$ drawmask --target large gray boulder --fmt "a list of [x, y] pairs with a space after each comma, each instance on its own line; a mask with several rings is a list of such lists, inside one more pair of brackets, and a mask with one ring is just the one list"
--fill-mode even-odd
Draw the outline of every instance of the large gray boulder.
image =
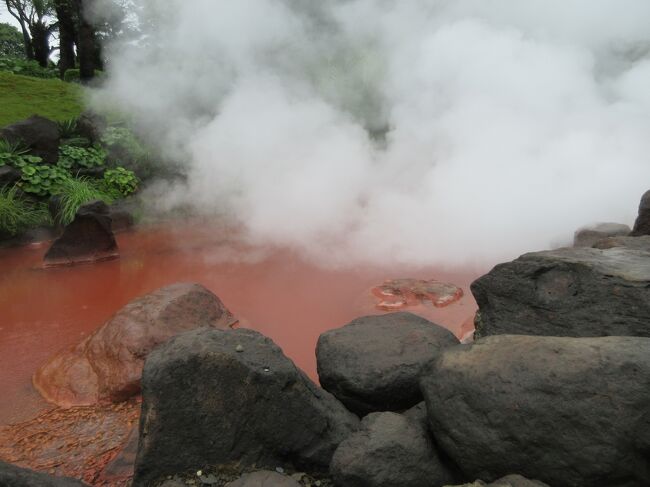
[[330, 468], [330, 472], [337, 486], [346, 487], [439, 487], [444, 484], [453, 481], [454, 477], [451, 472], [442, 462], [425, 428], [420, 422], [412, 421], [405, 416], [390, 412], [372, 413], [364, 418], [361, 429], [342, 442], [334, 454]]
[[12, 143], [19, 143], [24, 146], [29, 148], [31, 154], [43, 158], [43, 163], [50, 164], [55, 164], [58, 160], [58, 153], [60, 142], [60, 135], [57, 123], [41, 116], [34, 115], [34, 116], [6, 127], [0, 130], [0, 139], [4, 139]]
[[634, 236], [650, 235], [650, 189], [642, 196], [639, 207], [638, 211], [638, 215], [631, 233], [629, 235]]
[[325, 471], [338, 444], [358, 428], [358, 419], [330, 394], [314, 385], [282, 352], [271, 340], [252, 330], [242, 329], [228, 331], [204, 329], [182, 334], [153, 351], [146, 360], [142, 380], [143, 400], [138, 454], [136, 459], [134, 485], [146, 485], [158, 478], [192, 469], [235, 462], [242, 466], [269, 468], [290, 464], [294, 467]]
[[514, 261], [498, 265], [486, 275], [477, 280], [470, 286], [479, 307], [476, 323], [476, 337], [504, 334], [559, 336], [650, 336], [650, 252], [624, 248], [615, 248], [604, 250], [589, 248], [568, 248], [525, 254]]
[[593, 245], [593, 247], [604, 250], [614, 248], [626, 248], [632, 250], [640, 250], [650, 252], [650, 235], [645, 236], [638, 236], [640, 237], [627, 236], [611, 237], [600, 240]]
[[438, 447], [448, 455], [467, 477], [492, 481], [513, 472], [543, 481], [554, 487], [638, 487], [650, 485], [650, 339], [631, 337], [581, 338], [514, 336], [487, 337], [473, 344], [445, 351], [421, 382], [432, 432]]
[[631, 229], [628, 225], [617, 223], [611, 223], [599, 223], [581, 228], [574, 234], [574, 247], [592, 247], [597, 242], [603, 239], [611, 237], [626, 236], [630, 233]]
[[457, 338], [449, 331], [425, 319], [410, 313], [401, 312], [383, 315], [358, 318], [343, 327], [323, 333], [319, 338], [316, 351], [318, 373], [321, 385], [345, 404], [348, 409], [360, 415], [375, 411], [395, 411], [407, 409], [423, 400], [418, 384], [421, 370], [439, 355], [442, 349], [459, 344]]
[[18, 467], [4, 462], [0, 460], [0, 487], [83, 487], [87, 485], [82, 482], [74, 479], [64, 477], [57, 477]]

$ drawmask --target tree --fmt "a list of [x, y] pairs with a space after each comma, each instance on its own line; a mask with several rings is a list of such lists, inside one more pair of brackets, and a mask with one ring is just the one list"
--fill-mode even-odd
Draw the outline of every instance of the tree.
[[50, 38], [53, 32], [57, 29], [58, 25], [49, 21], [54, 11], [52, 1], [50, 0], [5, 0], [5, 4], [9, 13], [19, 22], [22, 31], [25, 53], [28, 59], [34, 59], [43, 67], [47, 67], [52, 50], [49, 43]]
[[74, 69], [76, 64], [75, 46], [77, 35], [77, 13], [70, 0], [54, 0], [53, 5], [58, 20], [59, 40], [59, 69], [62, 80], [65, 73], [68, 69]]
[[20, 31], [12, 25], [5, 23], [0, 23], [0, 57], [24, 58], [25, 54], [23, 42], [23, 37]]

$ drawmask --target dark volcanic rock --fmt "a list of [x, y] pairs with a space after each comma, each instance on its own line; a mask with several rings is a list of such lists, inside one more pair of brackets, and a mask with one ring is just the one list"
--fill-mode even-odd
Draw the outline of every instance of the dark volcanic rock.
[[650, 336], [650, 253], [623, 248], [604, 250], [589, 248], [571, 248], [526, 254], [512, 262], [498, 265], [486, 275], [476, 280], [471, 287], [479, 307], [476, 323], [476, 337], [503, 334], [562, 336]]
[[34, 385], [48, 401], [64, 407], [90, 405], [103, 401], [120, 402], [140, 392], [140, 380], [145, 359], [153, 349], [178, 334], [201, 327], [227, 328], [237, 321], [217, 296], [201, 285], [193, 283], [177, 283], [160, 289], [132, 301], [114, 315], [100, 328], [76, 346], [58, 353], [37, 371], [33, 380]]
[[581, 228], [574, 234], [574, 247], [592, 247], [597, 242], [608, 237], [627, 236], [631, 230], [628, 225], [616, 223], [599, 223], [593, 225]]
[[608, 249], [621, 247], [633, 250], [641, 250], [650, 252], [650, 235], [637, 237], [627, 236], [612, 237], [601, 240], [595, 243], [592, 247], [605, 250]]
[[342, 442], [334, 454], [330, 467], [330, 472], [337, 485], [349, 487], [438, 487], [453, 480], [453, 476], [440, 460], [426, 430], [421, 423], [415, 422], [400, 414], [387, 412], [370, 414], [364, 418], [361, 429]]
[[472, 483], [455, 486], [445, 486], [448, 487], [550, 487], [546, 484], [536, 480], [530, 480], [518, 475], [509, 475], [492, 483], [488, 484], [480, 480]]
[[77, 120], [77, 125], [76, 130], [80, 136], [87, 138], [90, 142], [95, 143], [100, 141], [102, 135], [108, 126], [107, 121], [104, 117], [96, 113], [90, 111], [86, 111], [81, 114]]
[[629, 235], [634, 236], [650, 235], [650, 190], [643, 194], [639, 207], [638, 215], [632, 231]]
[[432, 431], [438, 447], [450, 457], [467, 477], [492, 481], [513, 471], [543, 481], [554, 487], [640, 487], [650, 484], [650, 339], [634, 337], [577, 338], [519, 336], [506, 335], [485, 338], [473, 344], [445, 351], [421, 382]]
[[237, 462], [242, 466], [270, 468], [289, 463], [301, 468], [327, 470], [336, 446], [358, 428], [358, 419], [344, 408], [332, 395], [313, 384], [282, 352], [271, 340], [252, 330], [242, 329], [227, 331], [202, 329], [183, 334], [171, 340], [151, 353], [146, 361], [142, 379], [143, 399], [138, 457], [136, 461], [134, 486], [146, 485], [157, 478], [191, 469]]
[[418, 383], [422, 368], [436, 358], [441, 350], [460, 343], [451, 332], [412, 313], [401, 312], [391, 314], [358, 318], [345, 326], [322, 334], [319, 338], [316, 351], [318, 372], [321, 385], [339, 399], [352, 411], [360, 415], [375, 411], [395, 411], [409, 408], [423, 400]]
[[63, 477], [56, 477], [22, 468], [0, 461], [0, 487], [82, 487], [86, 485], [82, 482], [77, 480]]
[[241, 478], [226, 485], [229, 487], [299, 487], [302, 485], [290, 477], [271, 471], [259, 471], [252, 473], [243, 475]]
[[119, 256], [117, 244], [111, 228], [111, 220], [108, 207], [105, 203], [98, 201], [82, 206], [78, 211], [74, 219], [64, 230], [63, 234], [55, 241], [47, 252], [44, 258], [46, 265], [66, 265], [111, 259]]
[[0, 169], [0, 190], [4, 187], [11, 187], [15, 185], [19, 181], [20, 181], [22, 176], [21, 171], [10, 166], [2, 166]]
[[58, 160], [58, 153], [60, 142], [60, 138], [59, 129], [57, 123], [42, 117], [34, 115], [34, 116], [0, 130], [0, 139], [5, 139], [13, 143], [20, 143], [30, 148], [31, 154], [42, 158], [44, 163], [51, 164], [55, 164]]

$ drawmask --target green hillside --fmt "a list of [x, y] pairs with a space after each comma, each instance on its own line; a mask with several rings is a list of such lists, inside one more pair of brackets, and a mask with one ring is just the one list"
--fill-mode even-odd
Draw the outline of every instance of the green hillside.
[[6, 72], [0, 72], [0, 127], [19, 121], [35, 114], [60, 121], [76, 117], [82, 112], [82, 94], [79, 85], [63, 82], [57, 79], [43, 79], [16, 75]]

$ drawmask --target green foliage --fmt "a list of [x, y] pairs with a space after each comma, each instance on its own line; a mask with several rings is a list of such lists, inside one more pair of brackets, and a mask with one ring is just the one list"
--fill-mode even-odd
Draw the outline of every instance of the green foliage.
[[61, 167], [49, 165], [42, 165], [26, 164], [21, 169], [22, 174], [21, 181], [17, 184], [23, 191], [41, 197], [45, 197], [58, 192], [60, 187], [72, 178], [70, 173]]
[[44, 204], [32, 203], [19, 195], [16, 186], [9, 188], [0, 188], [0, 233], [11, 236], [17, 235], [29, 227], [52, 223], [47, 208]]
[[0, 23], [0, 57], [25, 58], [25, 53], [22, 33], [15, 27], [7, 23]]
[[121, 166], [135, 172], [139, 178], [144, 179], [152, 176], [157, 168], [151, 152], [136, 136], [132, 131], [125, 127], [119, 126], [111, 126], [105, 130], [101, 141], [108, 151], [108, 162], [114, 166]]
[[63, 79], [66, 82], [79, 82], [80, 80], [80, 70], [78, 69], [67, 69], [64, 74]]
[[76, 137], [77, 133], [78, 125], [78, 118], [72, 118], [57, 122], [61, 138], [68, 139]]
[[92, 201], [101, 200], [110, 205], [115, 199], [96, 182], [88, 178], [69, 178], [57, 187], [55, 194], [60, 198], [58, 219], [61, 224], [66, 225], [72, 222], [79, 208], [83, 205]]
[[0, 57], [0, 71], [5, 71], [14, 74], [46, 79], [51, 78], [58, 78], [58, 71], [53, 67], [42, 68], [36, 61], [12, 57], [8, 57]]
[[81, 88], [75, 84], [65, 83], [57, 79], [40, 79], [3, 72], [0, 68], [0, 127], [23, 120], [34, 114], [37, 114], [55, 121], [64, 120], [79, 116], [82, 111], [82, 103]]
[[29, 149], [25, 147], [19, 142], [11, 142], [5, 139], [0, 139], [0, 155], [4, 154], [9, 157], [16, 156], [20, 156], [25, 154], [29, 152]]
[[130, 195], [136, 191], [140, 182], [134, 172], [121, 167], [105, 171], [103, 182], [108, 191], [112, 194], [118, 194], [123, 197]]
[[100, 167], [104, 165], [106, 157], [106, 152], [101, 146], [85, 147], [80, 147], [72, 145], [62, 145], [59, 150], [59, 157], [58, 166], [71, 171], [77, 170], [81, 168], [91, 168]]

